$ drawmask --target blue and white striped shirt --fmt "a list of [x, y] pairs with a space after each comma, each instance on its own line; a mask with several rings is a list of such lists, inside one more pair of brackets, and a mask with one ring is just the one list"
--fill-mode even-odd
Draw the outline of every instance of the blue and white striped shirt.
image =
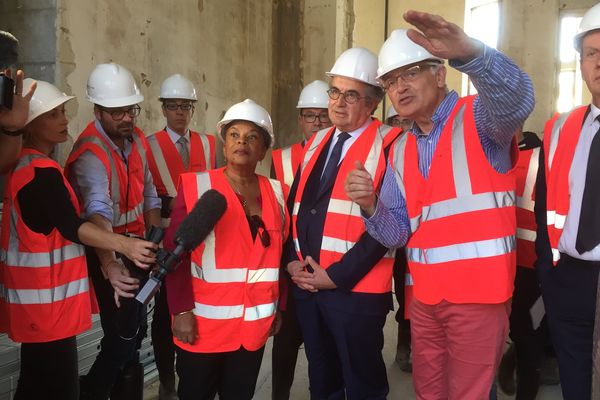
[[[485, 45], [483, 55], [463, 64], [455, 60], [450, 60], [450, 65], [470, 77], [479, 94], [473, 103], [475, 123], [485, 155], [494, 169], [502, 173], [511, 169], [510, 146], [513, 135], [522, 125], [533, 109], [535, 101], [532, 83], [526, 73], [520, 70], [507, 56]], [[369, 218], [364, 219], [366, 228], [370, 235], [385, 246], [395, 248], [404, 246], [410, 234], [410, 225], [405, 201], [395, 180], [394, 173], [388, 164], [382, 185], [375, 213]], [[416, 136], [419, 167], [421, 174], [427, 179], [432, 158], [444, 126], [458, 99], [457, 93], [451, 90], [440, 104], [432, 117], [433, 126], [429, 134], [423, 134], [415, 123], [409, 133]]]

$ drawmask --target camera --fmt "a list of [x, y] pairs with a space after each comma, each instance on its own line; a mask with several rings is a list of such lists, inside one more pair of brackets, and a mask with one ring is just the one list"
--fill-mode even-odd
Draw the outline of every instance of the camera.
[[14, 80], [6, 76], [4, 73], [0, 72], [0, 108], [12, 109], [14, 90], [14, 84], [15, 86]]

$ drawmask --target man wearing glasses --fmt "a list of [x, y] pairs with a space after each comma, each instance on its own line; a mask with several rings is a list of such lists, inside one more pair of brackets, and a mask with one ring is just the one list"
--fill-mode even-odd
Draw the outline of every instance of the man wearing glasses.
[[[331, 126], [327, 108], [329, 99], [327, 92], [329, 88], [328, 84], [320, 80], [315, 80], [304, 87], [300, 94], [297, 106], [299, 110], [298, 121], [303, 137], [302, 142], [294, 144], [285, 148], [273, 150], [272, 155], [271, 177], [290, 187], [301, 161], [303, 147], [314, 133]], [[279, 332], [274, 338], [272, 356], [272, 399], [277, 400], [289, 399], [291, 386], [292, 386], [299, 347], [303, 341], [297, 319], [294, 301], [289, 286], [289, 281], [284, 277], [281, 282], [282, 292], [285, 296], [285, 301], [281, 304], [282, 314], [282, 327]]]
[[[151, 154], [149, 160], [149, 165], [158, 194], [162, 202], [161, 215], [164, 229], [169, 225], [173, 199], [176, 197], [179, 174], [186, 172], [201, 172], [215, 167], [215, 140], [214, 136], [191, 131], [189, 127], [195, 108], [197, 97], [195, 88], [191, 81], [179, 74], [174, 74], [166, 79], [161, 86], [159, 99], [162, 103], [162, 112], [166, 119], [166, 127], [148, 137]], [[171, 320], [166, 299], [166, 287], [162, 286], [156, 298], [151, 330], [155, 359], [159, 375], [159, 400], [176, 399], [174, 362], [175, 352], [171, 329]]]
[[[368, 232], [381, 243], [391, 248], [405, 247], [413, 283], [413, 299], [409, 307], [412, 341], [413, 378], [417, 399], [487, 399], [508, 331], [508, 319], [515, 275], [516, 220], [513, 167], [517, 149], [513, 137], [534, 107], [533, 89], [529, 77], [504, 55], [467, 36], [459, 27], [438, 16], [409, 10], [403, 17], [419, 30], [394, 30], [380, 50], [378, 76], [398, 114], [414, 121], [412, 129], [394, 144], [393, 152], [378, 199], [371, 175], [360, 166], [347, 177], [346, 194], [361, 206]], [[480, 95], [462, 98], [446, 88], [443, 58], [450, 59], [450, 65], [469, 75]]]
[[[87, 85], [87, 99], [94, 104], [94, 119], [79, 136], [67, 161], [66, 171], [82, 205], [84, 217], [104, 229], [127, 235], [145, 236], [146, 227], [153, 225], [160, 226], [160, 203], [147, 162], [148, 145], [143, 132], [134, 123], [140, 112], [139, 103], [143, 98], [130, 72], [119, 64], [98, 64], [90, 75]], [[120, 336], [120, 327], [117, 321], [119, 299], [132, 297], [140, 282], [130, 274], [113, 252], [98, 250], [87, 252], [88, 270], [93, 283], [100, 310], [100, 317], [104, 333], [100, 351], [88, 374], [81, 380], [81, 399], [106, 399], [120, 394], [110, 392], [125, 364], [136, 366], [135, 360], [136, 348], [145, 334], [145, 327], [138, 329], [137, 336], [127, 337]]]
[[292, 288], [308, 361], [311, 398], [326, 399], [358, 398], [385, 399], [388, 392], [385, 366], [381, 352], [383, 345], [383, 331], [386, 315], [392, 307], [391, 283], [394, 255], [364, 231], [359, 208], [344, 195], [344, 179], [357, 162], [365, 163], [378, 182], [383, 176], [386, 164], [384, 152], [385, 146], [399, 134], [400, 130], [382, 124], [371, 116], [384, 94], [375, 78], [377, 66], [376, 56], [365, 48], [351, 48], [342, 53], [328, 74], [331, 78], [329, 91], [328, 113], [334, 127], [316, 132], [305, 146], [306, 151], [289, 196], [289, 206], [292, 211], [292, 236], [285, 248], [287, 270], [294, 284]]
[[300, 94], [297, 107], [299, 111], [298, 120], [298, 125], [302, 133], [302, 142], [284, 148], [273, 150], [272, 155], [271, 177], [276, 179], [290, 187], [291, 187], [297, 168], [301, 161], [301, 155], [303, 147], [307, 140], [316, 132], [331, 126], [327, 108], [329, 99], [327, 93], [329, 86], [323, 81], [319, 80], [315, 80], [304, 87]]

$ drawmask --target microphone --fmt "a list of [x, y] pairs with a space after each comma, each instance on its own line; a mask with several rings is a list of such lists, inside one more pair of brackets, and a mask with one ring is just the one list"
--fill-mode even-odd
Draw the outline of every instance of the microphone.
[[203, 194], [196, 203], [188, 215], [181, 223], [176, 232], [174, 241], [177, 247], [171, 252], [161, 248], [157, 254], [157, 270], [142, 287], [135, 298], [139, 302], [146, 305], [154, 296], [162, 284], [164, 278], [179, 261], [184, 253], [192, 251], [202, 243], [213, 229], [226, 210], [227, 206], [226, 198], [220, 193], [214, 189], [210, 189]]

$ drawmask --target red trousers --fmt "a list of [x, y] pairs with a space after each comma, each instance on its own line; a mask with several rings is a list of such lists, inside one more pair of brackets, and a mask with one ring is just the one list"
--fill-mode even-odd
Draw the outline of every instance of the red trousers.
[[500, 361], [508, 331], [511, 300], [500, 304], [454, 304], [443, 301], [435, 305], [426, 305], [414, 298], [410, 306], [412, 344], [413, 382], [418, 400], [487, 400], [497, 367]]

